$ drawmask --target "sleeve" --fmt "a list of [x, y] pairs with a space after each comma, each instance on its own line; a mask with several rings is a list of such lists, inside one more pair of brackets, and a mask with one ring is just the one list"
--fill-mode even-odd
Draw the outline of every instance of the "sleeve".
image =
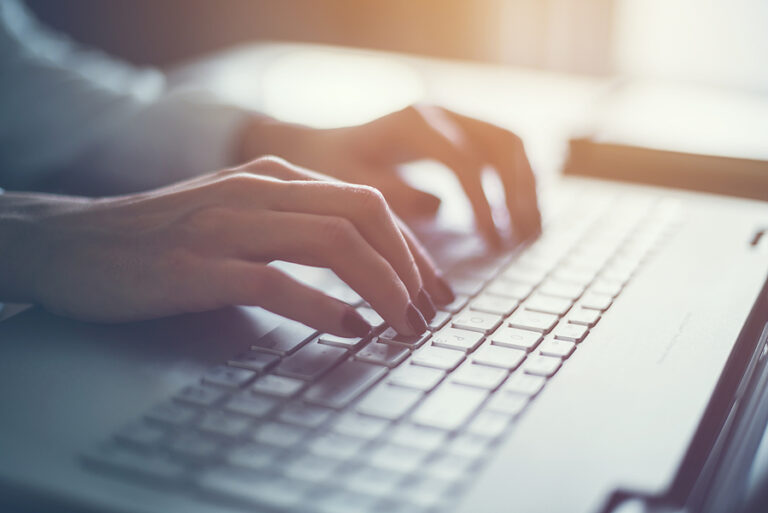
[[48, 32], [33, 19], [21, 4], [14, 0], [0, 0], [0, 77], [0, 110], [4, 113], [0, 120], [0, 187], [19, 190], [46, 188], [45, 184], [59, 184], [65, 189], [83, 192], [126, 192], [151, 188], [230, 165], [235, 133], [251, 114], [238, 108], [222, 104], [205, 91], [179, 90], [169, 91], [162, 73], [152, 69], [138, 69], [100, 54], [79, 48], [61, 36]]

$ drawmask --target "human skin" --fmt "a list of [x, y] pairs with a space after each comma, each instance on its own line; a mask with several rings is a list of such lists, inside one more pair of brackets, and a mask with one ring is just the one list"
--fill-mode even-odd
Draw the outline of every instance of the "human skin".
[[437, 304], [450, 302], [454, 295], [427, 253], [386, 201], [406, 211], [430, 197], [405, 185], [394, 172], [399, 163], [426, 158], [436, 159], [455, 171], [473, 206], [479, 228], [493, 246], [501, 242], [479, 180], [483, 167], [490, 166], [498, 173], [504, 186], [511, 220], [522, 233], [531, 234], [541, 229], [533, 178], [520, 139], [503, 129], [435, 107], [410, 107], [364, 125], [331, 130], [317, 130], [258, 117], [242, 131], [239, 149], [242, 158], [272, 150], [301, 164], [327, 172], [328, 176], [276, 157], [266, 157], [166, 187], [136, 194], [98, 198], [8, 192], [0, 197], [0, 301], [36, 303], [57, 314], [94, 322], [123, 322], [214, 309], [230, 305], [256, 305], [324, 331], [343, 336], [363, 336], [370, 328], [351, 306], [291, 278], [268, 263], [279, 260], [330, 268], [359, 294], [398, 332], [411, 335], [423, 331]]

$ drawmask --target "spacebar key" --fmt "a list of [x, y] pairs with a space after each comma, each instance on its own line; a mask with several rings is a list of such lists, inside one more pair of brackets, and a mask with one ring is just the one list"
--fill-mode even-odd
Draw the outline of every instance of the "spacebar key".
[[448, 430], [454, 430], [460, 427], [478, 407], [486, 397], [487, 392], [483, 390], [452, 383], [446, 383], [424, 401], [413, 414], [412, 420], [418, 424]]

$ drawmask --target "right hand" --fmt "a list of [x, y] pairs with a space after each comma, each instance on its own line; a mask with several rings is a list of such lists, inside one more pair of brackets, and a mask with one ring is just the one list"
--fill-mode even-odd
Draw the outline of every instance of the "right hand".
[[369, 327], [351, 306], [298, 282], [267, 263], [278, 260], [331, 268], [401, 334], [415, 334], [425, 329], [424, 317], [431, 317], [435, 311], [430, 296], [441, 302], [449, 302], [453, 295], [420, 244], [392, 213], [380, 193], [370, 187], [311, 179], [318, 176], [276, 158], [261, 158], [244, 166], [215, 173], [153, 191], [129, 196], [93, 200], [41, 195], [8, 195], [0, 198], [0, 206], [9, 205], [14, 222], [8, 223], [0, 208], [4, 232], [16, 225], [16, 237], [9, 237], [13, 250], [1, 259], [13, 258], [12, 276], [0, 277], [0, 286], [14, 284], [0, 299], [28, 299], [64, 316], [99, 322], [120, 322], [214, 309], [230, 305], [255, 305], [339, 336], [362, 336]]

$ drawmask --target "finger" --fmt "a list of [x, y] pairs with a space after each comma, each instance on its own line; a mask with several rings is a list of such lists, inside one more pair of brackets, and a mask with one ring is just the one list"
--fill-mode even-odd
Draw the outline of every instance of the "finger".
[[279, 210], [342, 217], [352, 223], [368, 244], [390, 264], [407, 288], [411, 298], [417, 299], [422, 289], [422, 280], [416, 263], [396, 223], [394, 216], [380, 192], [372, 187], [348, 184], [320, 182], [293, 182], [286, 186], [284, 193], [275, 195], [271, 208]]
[[492, 217], [491, 208], [482, 186], [482, 174], [484, 163], [467, 148], [467, 142], [458, 127], [438, 109], [426, 107], [410, 107], [398, 113], [400, 128], [392, 133], [398, 146], [409, 150], [409, 157], [413, 159], [420, 158], [430, 158], [438, 161], [454, 171], [472, 207], [478, 228], [488, 241], [495, 247], [500, 246], [500, 237]]
[[456, 121], [469, 136], [472, 143], [489, 161], [500, 177], [504, 185], [507, 207], [516, 228], [528, 236], [541, 230], [541, 219], [537, 199], [535, 178], [522, 142], [519, 137], [507, 130], [492, 124], [443, 109], [450, 118]]
[[[272, 168], [270, 172], [286, 180], [300, 180], [302, 183], [294, 183], [281, 192], [275, 192], [270, 207], [280, 210], [344, 217], [353, 223], [369, 244], [390, 263], [407, 288], [411, 299], [416, 305], [424, 317], [430, 320], [435, 316], [436, 310], [429, 293], [425, 290], [418, 265], [400, 229], [398, 221], [380, 192], [371, 187], [351, 185], [338, 182], [316, 181], [323, 176], [281, 160], [262, 160], [253, 166], [261, 169], [265, 167]], [[426, 193], [420, 193], [433, 199], [432, 204], [440, 199]]]
[[217, 265], [212, 272], [216, 277], [215, 283], [221, 288], [220, 299], [226, 304], [259, 306], [277, 314], [300, 322], [323, 332], [346, 337], [366, 337], [372, 328], [354, 308], [311, 287], [304, 285], [277, 269], [264, 264], [235, 260], [226, 260]]
[[427, 192], [411, 186], [398, 176], [393, 168], [373, 174], [369, 184], [380, 190], [386, 199], [392, 210], [401, 216], [418, 217], [431, 217], [436, 214], [441, 204], [441, 198]]
[[416, 261], [421, 273], [425, 288], [431, 296], [438, 304], [443, 305], [451, 303], [455, 299], [455, 295], [451, 287], [443, 275], [426, 250], [405, 223], [398, 219], [400, 228]]
[[[208, 224], [218, 227], [213, 239], [221, 248], [228, 248], [227, 256], [244, 259], [266, 261], [281, 260], [303, 264], [330, 268], [362, 297], [391, 325], [400, 333], [409, 335], [423, 332], [426, 327], [423, 316], [413, 303], [404, 284], [387, 260], [378, 253], [362, 236], [351, 222], [344, 218], [303, 213], [262, 210], [258, 211], [225, 211], [217, 213], [218, 219]], [[259, 231], [259, 237], [246, 236], [260, 226], [267, 228]]]

